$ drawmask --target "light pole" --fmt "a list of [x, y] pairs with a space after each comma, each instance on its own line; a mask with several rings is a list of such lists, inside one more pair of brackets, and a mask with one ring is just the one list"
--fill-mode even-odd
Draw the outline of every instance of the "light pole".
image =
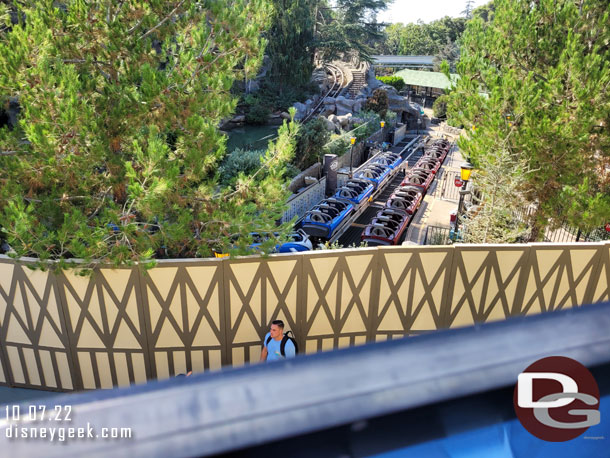
[[353, 160], [352, 162], [353, 156], [353, 148], [356, 141], [356, 137], [350, 137], [350, 167], [349, 178], [351, 179], [353, 175], [352, 174], [352, 168]]
[[[385, 137], [383, 131], [385, 125], [385, 121], [384, 120], [380, 120], [381, 134], [381, 140], [382, 146], [385, 142]], [[383, 147], [382, 149], [384, 149]]]
[[468, 183], [473, 167], [468, 161], [461, 166], [461, 179], [463, 183], [463, 187], [460, 191], [460, 197], [458, 205], [456, 220], [455, 225], [455, 234], [457, 238], [460, 216], [463, 210], [464, 196], [468, 193], [467, 188]]

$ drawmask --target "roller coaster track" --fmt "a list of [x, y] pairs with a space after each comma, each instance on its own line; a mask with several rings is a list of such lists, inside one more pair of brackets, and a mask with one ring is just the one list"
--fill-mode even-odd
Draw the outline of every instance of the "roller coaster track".
[[328, 72], [333, 76], [333, 83], [330, 89], [320, 98], [318, 102], [302, 120], [302, 124], [310, 120], [319, 113], [321, 112], [324, 105], [324, 102], [327, 97], [337, 97], [342, 90], [346, 80], [344, 73], [339, 67], [333, 64], [326, 64], [325, 67]]
[[[361, 205], [353, 215], [343, 223], [334, 231], [329, 243], [333, 243], [340, 240], [344, 234], [377, 199], [385, 193], [384, 202], [394, 189], [402, 180], [405, 176], [400, 172], [408, 168], [409, 160], [423, 145], [423, 139], [420, 135], [409, 142], [405, 140], [401, 150], [396, 152], [403, 158], [403, 164], [399, 167], [391, 172], [379, 187], [375, 191], [369, 200]], [[355, 170], [359, 170], [367, 165], [365, 163]], [[362, 227], [359, 231], [362, 232]]]

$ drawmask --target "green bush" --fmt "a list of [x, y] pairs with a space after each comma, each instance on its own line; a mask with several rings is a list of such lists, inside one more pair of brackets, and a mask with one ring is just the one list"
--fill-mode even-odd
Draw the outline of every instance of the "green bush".
[[242, 172], [247, 175], [255, 172], [261, 165], [261, 157], [265, 154], [265, 150], [245, 150], [238, 148], [226, 156], [219, 169], [220, 175], [220, 181], [222, 185], [229, 185], [233, 184], [240, 173]]
[[300, 87], [296, 87], [288, 86], [266, 79], [261, 84], [259, 91], [254, 95], [246, 96], [243, 101], [246, 105], [251, 106], [255, 105], [254, 101], [268, 108], [272, 111], [286, 111], [296, 102], [302, 102], [319, 92], [318, 86], [312, 82]]
[[[358, 142], [365, 140], [380, 129], [380, 122], [381, 118], [380, 115], [373, 111], [363, 111], [357, 115], [360, 118], [364, 120], [363, 124], [366, 124], [366, 126], [356, 130], [356, 136]], [[353, 128], [357, 128], [358, 126], [356, 123]]]
[[247, 114], [246, 115], [246, 120], [247, 124], [262, 125], [266, 124], [271, 113], [271, 111], [265, 103], [261, 99], [255, 98], [255, 104], [251, 105]]
[[404, 88], [406, 84], [402, 78], [403, 77], [393, 76], [382, 76], [376, 78], [383, 83], [394, 87], [399, 92]]
[[397, 117], [397, 113], [393, 111], [388, 111], [385, 118], [386, 126], [391, 125], [389, 126], [394, 126], [396, 122]]
[[330, 138], [330, 134], [323, 119], [318, 118], [302, 126], [297, 137], [297, 143], [295, 156], [293, 162], [296, 166], [303, 170], [319, 161], [323, 152], [323, 148]]
[[433, 113], [436, 118], [445, 119], [447, 116], [447, 95], [442, 95], [436, 99], [433, 105]]
[[301, 173], [301, 170], [296, 166], [292, 164], [287, 164], [286, 167], [285, 175], [286, 179], [290, 180], [294, 178]]
[[349, 151], [350, 141], [348, 137], [341, 135], [332, 134], [329, 142], [325, 146], [325, 154], [334, 154], [338, 156], [342, 156], [344, 154]]

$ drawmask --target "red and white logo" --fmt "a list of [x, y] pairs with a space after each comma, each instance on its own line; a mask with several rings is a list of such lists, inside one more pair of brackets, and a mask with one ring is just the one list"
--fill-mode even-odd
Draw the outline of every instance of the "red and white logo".
[[590, 371], [577, 361], [566, 357], [555, 356], [541, 359], [529, 366], [523, 373], [519, 374], [513, 397], [515, 411], [521, 423], [528, 432], [541, 439], [553, 442], [561, 442], [571, 440], [583, 434], [589, 427], [600, 423], [599, 401], [600, 397], [598, 385]]

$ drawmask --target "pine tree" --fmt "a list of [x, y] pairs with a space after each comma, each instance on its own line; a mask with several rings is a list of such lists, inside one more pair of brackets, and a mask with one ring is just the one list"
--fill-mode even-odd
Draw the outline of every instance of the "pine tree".
[[286, 195], [283, 176], [284, 164], [292, 158], [296, 125], [284, 126], [276, 143], [269, 148], [258, 171], [250, 176], [240, 175], [230, 190], [219, 185], [218, 166], [225, 153], [225, 138], [217, 128], [219, 121], [232, 113], [237, 102], [229, 91], [235, 79], [254, 75], [262, 59], [265, 42], [261, 37], [271, 13], [269, 0], [187, 1], [46, 1], [15, 2], [18, 24], [11, 25], [7, 7], [0, 5], [0, 16], [8, 28], [0, 34], [0, 95], [18, 98], [21, 109], [18, 129], [0, 128], [0, 224], [16, 255], [52, 259], [82, 258], [120, 264], [160, 257], [186, 257], [209, 256], [214, 249], [229, 246], [231, 234], [242, 234], [239, 245], [245, 247], [248, 233], [256, 227], [271, 228], [281, 215]]
[[314, 46], [313, 42], [314, 34], [314, 18], [315, 10], [318, 0], [272, 0], [274, 8], [271, 26], [268, 34], [269, 42], [267, 49], [272, 64], [271, 79], [281, 85], [294, 85], [300, 87], [309, 82], [313, 68]]
[[321, 56], [326, 60], [330, 60], [350, 54], [355, 54], [360, 60], [371, 61], [372, 48], [371, 43], [383, 37], [382, 28], [383, 24], [377, 23], [375, 17], [377, 12], [384, 10], [390, 0], [337, 0], [332, 7], [326, 6], [326, 1], [322, 0], [323, 4], [319, 8], [319, 19], [316, 25], [316, 47]]
[[473, 14], [474, 8], [474, 0], [467, 0], [465, 4], [465, 9], [460, 13], [463, 14], [467, 19], [471, 19]]
[[513, 156], [506, 150], [499, 150], [493, 155], [486, 155], [481, 157], [480, 170], [473, 178], [477, 188], [476, 196], [472, 198], [475, 210], [470, 212], [463, 222], [465, 229], [464, 240], [469, 243], [512, 243], [527, 240], [529, 236], [527, 228], [523, 223], [521, 216], [524, 212], [524, 201], [522, 192], [525, 182], [525, 176], [528, 171], [526, 165]]
[[458, 68], [461, 78], [452, 94], [448, 114], [467, 127], [468, 136], [461, 140], [460, 146], [475, 165], [483, 166], [488, 158], [507, 151], [517, 164], [525, 163], [524, 206], [531, 202], [537, 209], [531, 217], [531, 240], [540, 240], [546, 226], [557, 226], [565, 219], [582, 229], [588, 230], [600, 225], [610, 212], [610, 190], [608, 176], [610, 141], [610, 32], [609, 24], [610, 6], [605, 0], [590, 0], [578, 3], [570, 0], [541, 0], [534, 2], [526, 0], [496, 0], [495, 14], [489, 23], [478, 17], [471, 20], [462, 38], [461, 59]]

